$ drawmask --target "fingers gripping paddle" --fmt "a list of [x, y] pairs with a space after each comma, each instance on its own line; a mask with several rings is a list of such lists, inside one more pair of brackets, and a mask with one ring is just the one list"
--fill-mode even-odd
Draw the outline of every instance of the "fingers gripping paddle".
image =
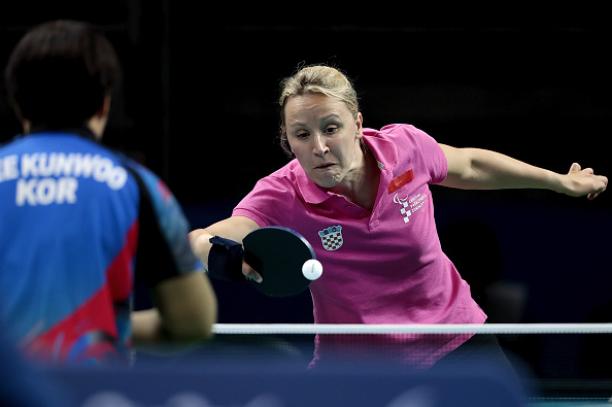
[[316, 256], [309, 242], [298, 233], [290, 229], [281, 227], [263, 227], [248, 234], [242, 241], [244, 249], [244, 261], [248, 264], [263, 277], [263, 281], [259, 283], [252, 282], [257, 289], [266, 295], [276, 297], [281, 297], [295, 295], [305, 290], [313, 280], [317, 279], [322, 273], [321, 264], [316, 260]]

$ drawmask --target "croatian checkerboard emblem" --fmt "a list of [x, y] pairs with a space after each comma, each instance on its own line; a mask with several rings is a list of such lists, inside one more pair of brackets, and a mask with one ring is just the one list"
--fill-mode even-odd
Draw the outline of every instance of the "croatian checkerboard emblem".
[[318, 233], [321, 239], [322, 245], [325, 250], [330, 251], [334, 251], [339, 249], [343, 244], [342, 230], [342, 226], [338, 225], [334, 225], [319, 231]]

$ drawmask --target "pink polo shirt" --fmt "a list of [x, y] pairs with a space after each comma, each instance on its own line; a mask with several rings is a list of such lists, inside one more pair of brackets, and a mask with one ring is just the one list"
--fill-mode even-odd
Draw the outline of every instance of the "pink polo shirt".
[[[375, 205], [372, 212], [318, 186], [309, 179], [297, 161], [293, 160], [277, 171], [258, 181], [254, 188], [234, 209], [233, 214], [248, 217], [261, 226], [279, 225], [291, 228], [301, 233], [312, 245], [324, 269], [323, 276], [310, 285], [316, 323], [399, 324], [483, 323], [487, 317], [472, 298], [468, 284], [462, 279], [453, 264], [442, 251], [435, 224], [433, 202], [429, 184], [442, 182], [447, 174], [447, 161], [435, 139], [411, 125], [391, 124], [379, 130], [363, 129], [364, 141], [377, 160], [381, 173]], [[403, 360], [427, 367], [467, 340], [471, 335], [385, 335], [368, 338], [370, 342], [384, 346], [387, 352], [395, 352]], [[348, 339], [321, 334], [316, 340], [315, 360], [337, 350]]]

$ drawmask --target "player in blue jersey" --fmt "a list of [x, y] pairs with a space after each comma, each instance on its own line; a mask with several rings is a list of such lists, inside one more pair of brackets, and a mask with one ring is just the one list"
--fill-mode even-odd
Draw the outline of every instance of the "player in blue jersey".
[[[23, 127], [23, 134], [0, 149], [0, 322], [28, 354], [48, 360], [81, 362], [106, 359], [125, 354], [131, 342], [155, 341], [159, 339], [198, 340], [210, 336], [216, 316], [216, 299], [201, 264], [191, 252], [187, 236], [189, 227], [173, 195], [155, 175], [143, 167], [110, 151], [99, 143], [105, 128], [111, 103], [111, 91], [120, 76], [118, 59], [110, 43], [89, 24], [72, 21], [54, 21], [37, 26], [23, 37], [10, 56], [5, 77], [9, 99]], [[153, 291], [156, 309], [132, 313], [131, 305], [134, 281], [144, 281]]]

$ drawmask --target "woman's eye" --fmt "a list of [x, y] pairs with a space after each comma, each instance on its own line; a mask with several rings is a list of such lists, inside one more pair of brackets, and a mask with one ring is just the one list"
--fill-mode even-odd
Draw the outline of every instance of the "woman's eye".
[[326, 133], [331, 134], [335, 133], [338, 129], [338, 127], [336, 126], [330, 126], [325, 129], [325, 131]]
[[303, 139], [307, 137], [308, 137], [308, 133], [306, 132], [299, 132], [301, 133], [296, 133], [295, 137], [299, 139]]

